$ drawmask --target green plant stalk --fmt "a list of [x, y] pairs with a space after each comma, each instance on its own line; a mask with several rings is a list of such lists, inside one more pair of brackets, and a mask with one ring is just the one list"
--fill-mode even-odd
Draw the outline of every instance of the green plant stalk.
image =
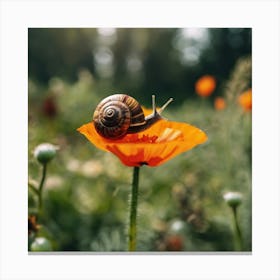
[[134, 167], [133, 173], [133, 177], [131, 194], [130, 207], [129, 229], [128, 238], [129, 236], [128, 245], [128, 250], [131, 251], [135, 251], [136, 249], [137, 226], [137, 211], [138, 197], [139, 177], [139, 173], [140, 167]]
[[29, 182], [28, 181], [28, 186], [38, 197], [39, 192], [37, 188], [32, 184]]
[[42, 175], [40, 183], [38, 190], [38, 216], [41, 217], [42, 215], [43, 202], [42, 197], [43, 188], [46, 176], [47, 168], [47, 163], [44, 163], [43, 166], [42, 171]]
[[235, 207], [231, 207], [233, 212], [234, 220], [235, 231], [237, 243], [238, 243], [238, 250], [242, 250], [243, 248], [243, 242], [241, 229], [238, 222], [237, 215], [237, 206]]

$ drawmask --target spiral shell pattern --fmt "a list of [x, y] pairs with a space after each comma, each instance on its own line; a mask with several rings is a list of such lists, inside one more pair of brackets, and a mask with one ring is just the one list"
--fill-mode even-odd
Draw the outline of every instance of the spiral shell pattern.
[[105, 138], [112, 139], [119, 139], [125, 136], [129, 127], [141, 125], [145, 122], [145, 118], [141, 107], [137, 101], [133, 98], [127, 95], [123, 94], [116, 94], [108, 97], [102, 100], [97, 107], [94, 113], [93, 118], [93, 122], [96, 130], [99, 134]]

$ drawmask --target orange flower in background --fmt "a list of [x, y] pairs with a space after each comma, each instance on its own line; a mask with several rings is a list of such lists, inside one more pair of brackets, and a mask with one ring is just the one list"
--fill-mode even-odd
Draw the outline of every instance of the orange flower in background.
[[203, 76], [199, 79], [197, 81], [195, 85], [195, 89], [196, 93], [202, 97], [207, 97], [211, 95], [215, 89], [216, 87], [216, 80], [213, 76], [209, 75], [204, 75], [206, 76]]
[[238, 98], [238, 102], [240, 106], [244, 109], [244, 111], [248, 112], [252, 110], [252, 90], [250, 89], [246, 91], [241, 94]]
[[221, 110], [225, 109], [226, 105], [226, 103], [224, 99], [225, 98], [220, 97], [216, 97], [214, 102], [214, 106], [216, 110]]
[[186, 123], [172, 122], [165, 120], [160, 120], [152, 126], [144, 131], [132, 134], [128, 134], [123, 138], [119, 140], [112, 140], [101, 137], [97, 132], [92, 122], [85, 124], [77, 130], [82, 134], [93, 144], [100, 149], [111, 152], [117, 156], [125, 166], [139, 166], [143, 165], [156, 166], [160, 165], [183, 152], [185, 152], [200, 144], [204, 143], [207, 139], [207, 135], [199, 129]]

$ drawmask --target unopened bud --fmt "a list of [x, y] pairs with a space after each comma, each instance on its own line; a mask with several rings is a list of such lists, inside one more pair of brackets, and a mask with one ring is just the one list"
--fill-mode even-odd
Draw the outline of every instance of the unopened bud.
[[52, 246], [50, 241], [44, 237], [37, 237], [32, 243], [30, 249], [32, 250], [30, 251], [37, 252], [48, 251], [52, 251]]
[[45, 164], [49, 162], [49, 161], [55, 157], [56, 153], [57, 149], [58, 151], [58, 146], [55, 146], [49, 143], [44, 143], [37, 146], [34, 151], [34, 155], [35, 157], [40, 163]]
[[227, 203], [230, 207], [236, 207], [242, 203], [243, 195], [241, 193], [237, 192], [229, 192], [225, 193], [223, 197]]
[[170, 232], [178, 234], [179, 232], [179, 234], [184, 232], [185, 228], [185, 223], [181, 220], [175, 220], [171, 223], [170, 228]]

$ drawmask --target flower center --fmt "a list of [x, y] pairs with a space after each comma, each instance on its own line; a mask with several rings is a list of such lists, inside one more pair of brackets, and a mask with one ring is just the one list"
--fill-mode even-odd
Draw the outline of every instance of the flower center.
[[183, 138], [183, 133], [179, 130], [169, 128], [165, 128], [161, 134], [159, 135], [139, 134], [138, 133], [125, 135], [127, 136], [119, 141], [123, 143], [159, 143], [168, 142], [181, 139]]
[[131, 135], [127, 135], [122, 141], [122, 142], [129, 143], [155, 143], [158, 138], [158, 136], [154, 135], [153, 136], [145, 135], [133, 134], [129, 134]]

